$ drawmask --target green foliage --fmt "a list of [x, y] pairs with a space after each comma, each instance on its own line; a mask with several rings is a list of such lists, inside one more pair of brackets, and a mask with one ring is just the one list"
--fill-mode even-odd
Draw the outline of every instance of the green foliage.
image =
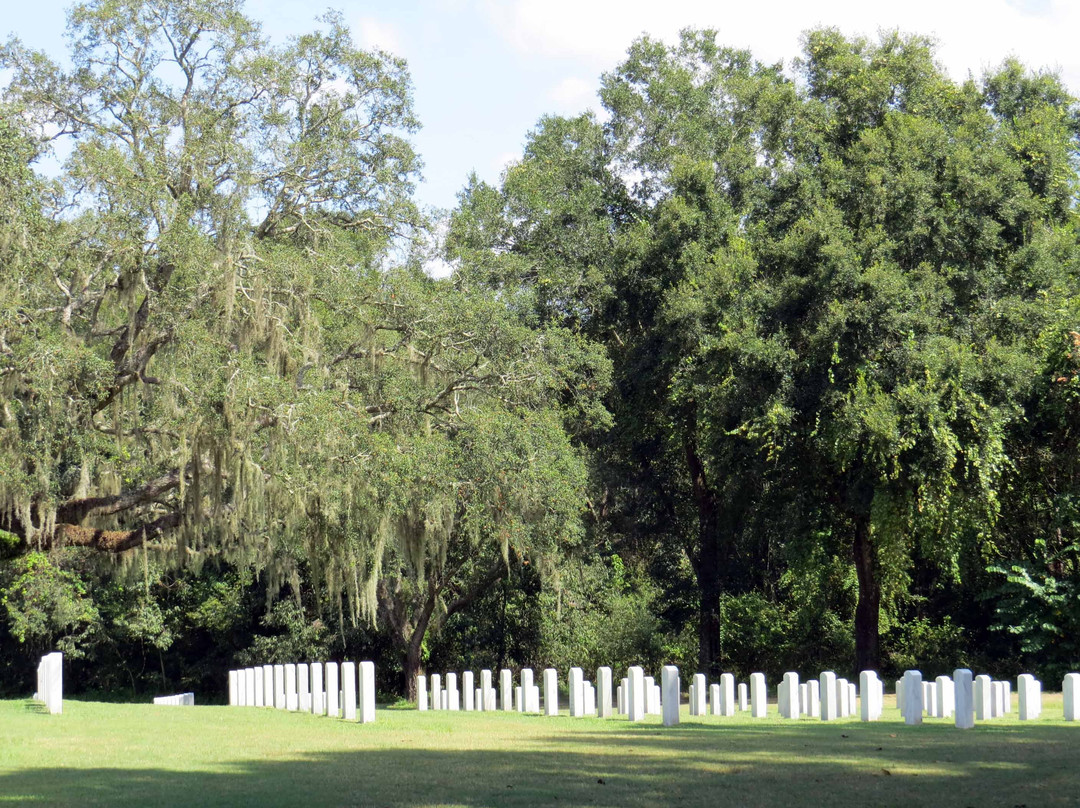
[[300, 605], [292, 600], [281, 600], [274, 604], [260, 622], [263, 629], [268, 629], [274, 633], [255, 635], [251, 644], [238, 658], [239, 663], [247, 665], [294, 662], [300, 660], [315, 660], [328, 658], [332, 636], [327, 626], [320, 619], [311, 620]]
[[[970, 667], [974, 657], [963, 627], [955, 622], [951, 616], [945, 615], [939, 622], [924, 618], [916, 618], [897, 624], [883, 635], [884, 654], [886, 669], [899, 675], [904, 671], [918, 667], [927, 679], [942, 675], [951, 676], [954, 670], [961, 667]], [[1010, 676], [1014, 672], [1000, 670], [1001, 660], [993, 660], [998, 675]]]
[[[619, 555], [612, 555], [608, 562], [598, 559], [588, 563], [570, 562], [562, 567], [557, 588], [550, 588], [541, 595], [540, 606], [543, 617], [540, 657], [561, 671], [575, 665], [592, 672], [602, 665], [611, 666], [614, 671], [624, 670], [630, 665], [642, 665], [651, 670], [658, 670], [660, 665], [681, 662], [677, 639], [656, 615], [662, 611], [659, 592], [641, 570], [627, 570]], [[696, 645], [691, 653], [696, 656]]]
[[1045, 542], [1036, 542], [1034, 559], [1029, 562], [990, 565], [987, 571], [993, 574], [997, 584], [987, 595], [993, 604], [996, 620], [991, 628], [1015, 637], [1022, 660], [1041, 671], [1043, 676], [1055, 681], [1074, 668], [1078, 645], [1076, 638], [1080, 625], [1080, 575], [1078, 571], [1078, 556], [1080, 545], [1073, 544], [1050, 553]]
[[5, 565], [0, 599], [9, 633], [19, 644], [27, 644], [33, 651], [60, 650], [70, 658], [78, 658], [85, 654], [84, 647], [92, 640], [98, 613], [82, 582], [77, 575], [58, 566], [47, 554], [29, 553]]
[[[1076, 106], [1058, 79], [1007, 63], [978, 82], [954, 83], [936, 64], [928, 39], [888, 31], [873, 41], [822, 28], [806, 34], [795, 81], [743, 51], [720, 47], [712, 31], [687, 31], [671, 46], [644, 36], [602, 81], [608, 120], [544, 118], [498, 189], [472, 182], [451, 225], [450, 255], [482, 267], [480, 278], [527, 306], [536, 318], [555, 318], [605, 344], [613, 362], [612, 431], [593, 440], [597, 484], [614, 503], [604, 527], [660, 555], [687, 557], [696, 581], [704, 666], [721, 658], [721, 604], [755, 590], [772, 605], [781, 579], [796, 602], [775, 615], [780, 624], [798, 613], [802, 632], [817, 629], [802, 604], [817, 601], [829, 618], [858, 625], [859, 664], [876, 664], [880, 620], [892, 627], [918, 580], [933, 569], [956, 581], [968, 571], [961, 559], [988, 551], [996, 534], [1009, 470], [1026, 449], [1009, 441], [1023, 423], [1044, 364], [1047, 336], [1076, 328], [1067, 312], [1077, 292], [1074, 226]], [[820, 597], [814, 579], [855, 557], [859, 576], [841, 584], [855, 602]], [[931, 652], [954, 641], [955, 629], [946, 627], [933, 642], [914, 630], [902, 639]], [[787, 550], [826, 537], [818, 551]], [[663, 581], [673, 595], [683, 582], [674, 574]], [[778, 529], [769, 517], [778, 512], [789, 530]], [[752, 658], [754, 641], [738, 641]]]

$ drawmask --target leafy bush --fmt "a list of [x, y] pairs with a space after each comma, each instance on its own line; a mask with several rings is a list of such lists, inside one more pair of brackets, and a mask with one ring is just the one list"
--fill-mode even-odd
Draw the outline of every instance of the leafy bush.
[[997, 618], [992, 628], [1016, 638], [1023, 663], [1050, 681], [1058, 681], [1068, 672], [1075, 669], [1080, 650], [1080, 579], [1075, 561], [1080, 545], [1071, 544], [1055, 552], [1048, 552], [1045, 542], [1036, 542], [1036, 560], [989, 566], [987, 570], [1001, 579], [1000, 586], [990, 594]]
[[33, 653], [56, 649], [70, 658], [78, 658], [84, 654], [84, 647], [92, 635], [98, 618], [98, 612], [81, 579], [75, 574], [58, 566], [47, 554], [32, 552], [10, 562], [4, 577], [8, 579], [0, 590], [0, 599], [10, 634], [21, 644], [26, 644]]

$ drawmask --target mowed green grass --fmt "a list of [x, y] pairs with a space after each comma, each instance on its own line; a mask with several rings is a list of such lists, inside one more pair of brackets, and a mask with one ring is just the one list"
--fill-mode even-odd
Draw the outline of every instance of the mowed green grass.
[[1061, 721], [1061, 695], [1046, 696], [1042, 721], [1020, 723], [1014, 716], [959, 732], [947, 720], [928, 720], [920, 727], [903, 726], [894, 708], [878, 723], [779, 720], [774, 703], [767, 719], [690, 718], [685, 710], [679, 727], [663, 728], [656, 717], [635, 725], [624, 720], [549, 718], [513, 714], [420, 712], [408, 709], [379, 709], [375, 724], [363, 725], [260, 708], [197, 707], [189, 708], [65, 701], [63, 716], [49, 716], [31, 701], [0, 701], [0, 803], [35, 806], [443, 806], [799, 806], [1047, 806], [1080, 804], [1080, 726]]

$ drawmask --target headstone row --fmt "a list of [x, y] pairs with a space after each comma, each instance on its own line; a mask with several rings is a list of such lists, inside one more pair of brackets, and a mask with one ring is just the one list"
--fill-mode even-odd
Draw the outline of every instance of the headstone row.
[[[940, 676], [932, 682], [923, 682], [921, 672], [916, 670], [906, 671], [903, 678], [897, 682], [897, 701], [906, 724], [921, 724], [924, 714], [936, 718], [953, 717], [957, 728], [971, 729], [977, 721], [983, 722], [1002, 717], [1012, 712], [1012, 697], [1011, 684], [1007, 681], [995, 681], [986, 674], [974, 676], [969, 669], [956, 669], [952, 677]], [[1030, 674], [1021, 674], [1017, 682], [1019, 720], [1034, 720], [1042, 713], [1042, 684]], [[1068, 674], [1063, 683], [1063, 690], [1069, 690], [1072, 682], [1072, 692], [1080, 691], [1080, 674]], [[1076, 697], [1065, 695], [1065, 717], [1069, 721], [1070, 705], [1075, 712], [1080, 707]]]
[[61, 714], [63, 699], [63, 679], [62, 668], [63, 656], [61, 652], [52, 652], [42, 657], [37, 668], [37, 689], [34, 695], [35, 700], [43, 702], [49, 714]]
[[[558, 675], [554, 668], [544, 669], [542, 676], [542, 685], [536, 684], [533, 669], [525, 668], [520, 671], [519, 684], [515, 685], [512, 672], [507, 669], [500, 670], [498, 693], [492, 685], [492, 670], [480, 671], [480, 687], [474, 689], [474, 671], [465, 671], [462, 675], [463, 694], [458, 692], [457, 673], [418, 675], [416, 685], [418, 710], [481, 711], [507, 711], [544, 714], [550, 716], [559, 715]], [[613, 708], [611, 668], [602, 667], [598, 670], [596, 685], [585, 679], [581, 668], [572, 668], [569, 673], [568, 685], [570, 714], [575, 717], [591, 716], [610, 717]]]
[[233, 706], [271, 707], [283, 710], [305, 712], [367, 723], [375, 721], [375, 670], [373, 662], [365, 661], [358, 663], [346, 661], [341, 663], [321, 662], [256, 666], [229, 672], [229, 704]]
[[153, 698], [153, 704], [157, 705], [178, 706], [194, 706], [194, 692], [186, 692], [186, 693], [157, 697]]
[[[924, 715], [934, 718], [955, 718], [956, 727], [963, 728], [1012, 713], [1012, 688], [1008, 681], [994, 681], [987, 675], [973, 676], [969, 669], [957, 669], [952, 677], [942, 675], [925, 683], [919, 670], [909, 670], [896, 683], [897, 705], [906, 724], [921, 724]], [[681, 697], [679, 671], [675, 666], [664, 666], [660, 685], [639, 666], [631, 666], [612, 694], [612, 673], [609, 667], [598, 668], [595, 687], [578, 667], [571, 668], [568, 676], [569, 710], [571, 717], [624, 715], [633, 722], [650, 714], [661, 715], [664, 725], [677, 724]], [[878, 721], [883, 713], [885, 684], [874, 670], [862, 671], [857, 685], [828, 670], [803, 683], [797, 672], [786, 672], [777, 688], [778, 713], [784, 719], [815, 718], [827, 721], [856, 716], [863, 722]], [[766, 717], [768, 693], [764, 673], [751, 674], [749, 683], [737, 683], [733, 674], [723, 673], [719, 683], [709, 684], [704, 674], [694, 674], [689, 685], [689, 715], [733, 716], [737, 710], [748, 711], [754, 719]], [[552, 716], [559, 715], [557, 670], [548, 667], [543, 673], [543, 710], [540, 687], [533, 684], [533, 670], [522, 669], [519, 682], [515, 687], [511, 670], [500, 670], [499, 709]], [[445, 689], [439, 674], [430, 676], [430, 701], [427, 676], [417, 677], [419, 709], [462, 710], [455, 673], [447, 673]], [[464, 672], [464, 711], [497, 709], [491, 671], [481, 671], [481, 686], [473, 691], [473, 672]], [[1041, 683], [1029, 674], [1022, 674], [1017, 683], [1019, 720], [1033, 720], [1041, 714]], [[1069, 673], [1063, 683], [1065, 720], [1080, 720], [1080, 673]]]

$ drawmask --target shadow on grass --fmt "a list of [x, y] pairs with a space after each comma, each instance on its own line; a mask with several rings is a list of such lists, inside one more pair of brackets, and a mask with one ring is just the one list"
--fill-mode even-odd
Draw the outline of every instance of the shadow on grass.
[[144, 806], [385, 806], [397, 808], [432, 805], [488, 806], [587, 805], [620, 808], [627, 806], [795, 806], [1076, 806], [1080, 783], [1073, 761], [1077, 730], [1061, 727], [988, 728], [963, 734], [945, 727], [803, 725], [790, 727], [630, 727], [621, 731], [573, 732], [524, 740], [521, 749], [479, 750], [384, 749], [313, 754], [290, 760], [239, 760], [241, 749], [229, 756], [229, 738], [218, 739], [224, 772], [182, 771], [189, 763], [178, 753], [174, 768], [64, 768], [64, 763], [0, 775], [0, 804]]

